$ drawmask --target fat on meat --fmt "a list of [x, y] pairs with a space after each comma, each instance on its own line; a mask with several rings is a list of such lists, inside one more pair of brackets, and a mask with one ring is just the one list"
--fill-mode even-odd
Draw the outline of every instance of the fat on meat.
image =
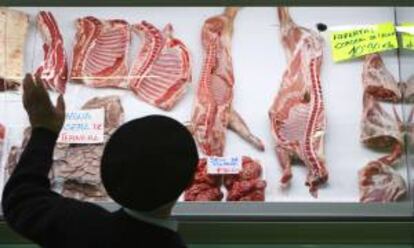
[[276, 145], [276, 154], [283, 171], [281, 181], [283, 186], [289, 183], [292, 176], [291, 166], [293, 158], [298, 158], [306, 165], [308, 172], [306, 183], [312, 196], [317, 197], [317, 188], [329, 179], [324, 156], [324, 140], [326, 128], [326, 122], [320, 75], [323, 53], [323, 39], [319, 34], [294, 23], [286, 7], [279, 7], [278, 12], [282, 42], [287, 57], [288, 65], [283, 75], [280, 88], [269, 111], [269, 116], [271, 124], [271, 129]]
[[173, 28], [171, 24], [167, 24], [162, 31], [153, 25], [145, 21], [132, 26], [132, 30], [141, 37], [142, 43], [140, 50], [129, 73], [129, 77], [128, 84], [131, 90], [141, 99], [146, 102], [165, 110], [169, 110], [173, 108], [183, 96], [192, 78], [191, 70], [190, 55], [187, 46], [180, 40], [173, 36]]
[[17, 90], [21, 84], [23, 79], [24, 52], [29, 23], [29, 16], [22, 11], [14, 10], [4, 7], [0, 7], [0, 91]]
[[240, 115], [232, 107], [234, 85], [235, 81], [232, 62], [231, 51], [231, 45], [234, 20], [238, 11], [237, 7], [227, 7], [223, 14], [208, 18], [203, 25], [201, 37], [204, 54], [204, 61], [192, 113], [191, 123], [188, 126], [203, 153], [209, 156], [223, 156], [225, 145], [227, 128], [230, 128], [255, 147], [260, 150], [264, 150], [264, 146], [261, 140], [257, 137], [253, 135]]
[[44, 42], [43, 46], [44, 54], [44, 59], [42, 63], [35, 72], [35, 75], [42, 79], [45, 88], [56, 91], [62, 94], [65, 94], [66, 85], [68, 78], [68, 68], [66, 52], [65, 52], [63, 39], [56, 20], [51, 12], [47, 11], [40, 11], [37, 17], [37, 25], [42, 35]]
[[380, 54], [374, 53], [365, 56], [362, 77], [363, 87], [365, 92], [374, 96], [377, 100], [397, 102], [401, 100], [401, 92], [397, 83], [395, 79], [391, 73], [386, 67], [384, 63]]
[[77, 19], [76, 24], [77, 30], [73, 52], [73, 62], [70, 76], [73, 81], [79, 82], [92, 87], [103, 87], [128, 88], [128, 68], [127, 66], [128, 52], [131, 37], [129, 25], [126, 21], [117, 19], [111, 20], [101, 20], [91, 16]]

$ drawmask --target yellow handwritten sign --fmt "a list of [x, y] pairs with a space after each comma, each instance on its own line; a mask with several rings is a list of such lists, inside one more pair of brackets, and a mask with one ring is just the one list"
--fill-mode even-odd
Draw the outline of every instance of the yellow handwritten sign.
[[393, 23], [390, 22], [381, 24], [347, 30], [336, 31], [331, 33], [331, 43], [334, 62], [336, 62], [356, 58], [368, 54], [389, 50], [398, 48], [398, 44], [395, 27]]
[[[414, 50], [414, 35], [412, 34], [406, 33], [402, 33], [402, 47], [406, 49]], [[407, 27], [414, 27], [414, 23], [403, 23], [402, 26]]]

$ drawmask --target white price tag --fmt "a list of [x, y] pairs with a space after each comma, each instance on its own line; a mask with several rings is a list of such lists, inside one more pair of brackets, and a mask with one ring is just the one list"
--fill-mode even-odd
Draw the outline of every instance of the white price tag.
[[242, 158], [239, 156], [235, 156], [231, 157], [208, 157], [207, 160], [207, 173], [210, 174], [237, 174], [241, 171], [242, 167]]
[[66, 117], [64, 125], [59, 135], [58, 141], [59, 143], [80, 144], [85, 144], [104, 143], [104, 118], [105, 113], [103, 108], [100, 109], [82, 110], [73, 111], [69, 111], [66, 113]]

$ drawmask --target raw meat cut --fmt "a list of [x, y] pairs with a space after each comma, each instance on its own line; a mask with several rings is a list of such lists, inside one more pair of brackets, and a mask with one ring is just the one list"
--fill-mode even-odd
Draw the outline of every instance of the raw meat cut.
[[407, 191], [407, 187], [405, 182], [402, 176], [397, 173], [390, 165], [379, 160], [368, 163], [364, 168], [359, 171], [359, 179], [360, 201], [364, 203], [371, 202], [391, 202], [396, 201], [404, 197]]
[[219, 201], [223, 198], [223, 194], [220, 189], [222, 177], [217, 175], [211, 175], [207, 174], [207, 159], [204, 158], [199, 161], [195, 175], [191, 186], [185, 191], [184, 198], [185, 201]]
[[324, 156], [324, 139], [326, 124], [323, 99], [320, 78], [320, 74], [323, 52], [323, 40], [318, 33], [297, 25], [292, 20], [286, 7], [278, 7], [278, 13], [283, 46], [285, 50], [288, 62], [288, 67], [284, 73], [279, 91], [269, 111], [269, 115], [271, 123], [272, 133], [276, 143], [276, 153], [280, 164], [283, 170], [283, 174], [281, 180], [282, 185], [288, 184], [292, 176], [291, 167], [292, 158], [298, 157], [305, 164], [308, 169], [306, 184], [309, 188], [310, 193], [317, 198], [317, 188], [328, 180], [328, 172], [326, 168]]
[[36, 72], [35, 75], [41, 78], [46, 88], [56, 91], [62, 94], [65, 92], [68, 74], [68, 69], [66, 53], [64, 48], [63, 39], [56, 21], [51, 12], [41, 10], [37, 17], [37, 25], [43, 37], [44, 42], [43, 46], [44, 54], [44, 60]]
[[182, 41], [173, 37], [173, 29], [171, 24], [166, 25], [163, 31], [161, 31], [151, 24], [143, 20], [140, 24], [133, 25], [132, 30], [140, 36], [142, 41], [141, 47], [134, 64], [130, 70], [128, 84], [132, 91], [141, 99], [153, 105], [165, 110], [169, 110], [175, 106], [182, 97], [187, 88], [188, 84], [191, 80], [191, 66], [188, 48]]
[[191, 123], [188, 128], [193, 134], [203, 153], [210, 156], [222, 156], [224, 151], [226, 136], [226, 129], [229, 128], [233, 130], [237, 133], [244, 139], [260, 150], [264, 150], [264, 146], [260, 139], [254, 136], [240, 116], [232, 107], [234, 80], [231, 52], [231, 42], [233, 30], [233, 24], [238, 8], [232, 7], [228, 7], [223, 14], [212, 17], [206, 20], [202, 29], [202, 44], [204, 52], [204, 63], [192, 115]]
[[24, 50], [29, 22], [29, 16], [23, 12], [9, 9], [10, 8], [0, 7], [0, 91], [15, 90], [19, 87], [23, 79]]
[[244, 156], [242, 159], [242, 170], [239, 174], [235, 175], [224, 175], [224, 184], [228, 192], [227, 197], [227, 201], [265, 201], [265, 194], [266, 182], [261, 179], [262, 175], [262, 167], [259, 162], [254, 160], [249, 157]]
[[390, 153], [376, 160], [370, 162], [359, 171], [359, 181], [360, 201], [365, 203], [368, 202], [387, 202], [396, 201], [404, 196], [407, 190], [403, 177], [396, 172], [392, 167], [399, 161], [404, 147], [403, 132], [403, 125], [394, 107], [394, 111], [395, 119], [386, 112], [372, 94], [368, 92], [364, 92], [363, 101], [363, 114], [361, 124], [361, 142], [371, 148], [384, 150], [391, 149]]
[[76, 23], [77, 27], [76, 41], [73, 53], [73, 61], [71, 73], [71, 79], [89, 86], [96, 87], [112, 87], [127, 88], [127, 82], [128, 70], [127, 66], [128, 52], [131, 37], [129, 27], [127, 22], [123, 20], [100, 20], [93, 17], [90, 16], [78, 19]]
[[383, 158], [385, 163], [390, 165], [400, 158], [404, 144], [402, 131], [403, 125], [394, 108], [395, 119], [388, 114], [374, 98], [371, 94], [365, 92], [363, 100], [363, 114], [361, 124], [361, 134], [360, 138], [362, 143], [371, 148], [378, 149], [392, 149], [392, 153]]
[[363, 68], [362, 79], [364, 91], [374, 96], [377, 100], [390, 101], [397, 102], [401, 100], [401, 92], [396, 81], [390, 72], [386, 67], [380, 55], [376, 53], [377, 54], [370, 54], [365, 56], [364, 66]]

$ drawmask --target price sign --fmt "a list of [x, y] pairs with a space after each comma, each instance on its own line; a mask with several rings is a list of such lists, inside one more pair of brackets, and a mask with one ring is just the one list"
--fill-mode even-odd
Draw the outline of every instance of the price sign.
[[242, 158], [238, 156], [234, 156], [236, 157], [208, 157], [207, 162], [207, 173], [210, 174], [237, 174], [241, 171], [242, 167]]
[[381, 24], [347, 30], [337, 31], [331, 33], [331, 45], [333, 54], [333, 58], [335, 62], [356, 58], [364, 55], [398, 48], [398, 42], [395, 27], [393, 23], [390, 22]]
[[69, 111], [66, 113], [66, 117], [64, 125], [59, 135], [58, 142], [61, 143], [79, 144], [83, 144], [104, 143], [104, 108], [101, 109], [82, 110], [74, 111]]
[[[402, 36], [402, 47], [406, 49], [414, 50], [414, 36], [413, 34], [405, 33], [403, 31], [401, 38]], [[403, 23], [402, 26], [405, 27], [413, 27], [414, 29], [414, 23]]]

